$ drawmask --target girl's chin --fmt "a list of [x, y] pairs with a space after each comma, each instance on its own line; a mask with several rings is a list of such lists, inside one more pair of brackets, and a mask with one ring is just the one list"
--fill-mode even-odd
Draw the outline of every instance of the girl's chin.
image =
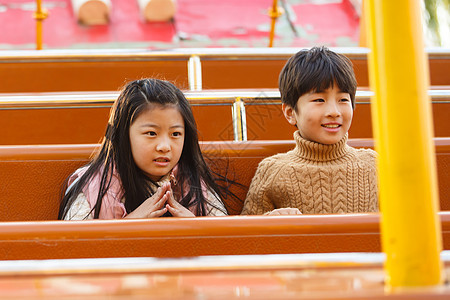
[[154, 175], [147, 173], [146, 172], [146, 176], [154, 182], [159, 182], [164, 176], [165, 175], [153, 174]]

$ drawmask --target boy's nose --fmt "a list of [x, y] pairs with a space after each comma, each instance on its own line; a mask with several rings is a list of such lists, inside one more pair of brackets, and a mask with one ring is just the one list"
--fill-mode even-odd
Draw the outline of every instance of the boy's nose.
[[327, 106], [327, 116], [334, 117], [338, 117], [342, 114], [341, 113], [337, 104], [335, 103], [331, 103], [329, 102]]

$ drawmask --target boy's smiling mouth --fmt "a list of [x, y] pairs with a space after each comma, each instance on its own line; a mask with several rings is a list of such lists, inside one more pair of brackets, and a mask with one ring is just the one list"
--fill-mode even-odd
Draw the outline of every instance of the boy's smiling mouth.
[[343, 125], [337, 124], [323, 124], [320, 126], [327, 128], [333, 129], [341, 127]]

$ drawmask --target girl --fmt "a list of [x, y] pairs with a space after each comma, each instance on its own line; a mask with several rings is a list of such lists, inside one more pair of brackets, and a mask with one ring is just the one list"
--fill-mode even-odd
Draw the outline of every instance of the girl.
[[61, 202], [58, 218], [68, 220], [128, 218], [147, 218], [164, 216], [187, 217], [215, 215], [227, 215], [226, 209], [219, 196], [223, 196], [221, 189], [215, 182], [212, 175], [203, 158], [198, 142], [197, 129], [189, 103], [181, 91], [169, 82], [155, 79], [142, 79], [128, 83], [113, 105], [105, 136], [99, 152], [90, 163], [74, 172], [67, 181], [67, 190]]

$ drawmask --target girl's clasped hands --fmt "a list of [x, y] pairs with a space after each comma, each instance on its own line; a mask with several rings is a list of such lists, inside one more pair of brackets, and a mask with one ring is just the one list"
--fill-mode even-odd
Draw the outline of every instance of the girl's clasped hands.
[[178, 202], [174, 199], [173, 193], [170, 182], [167, 182], [157, 189], [156, 193], [147, 199], [136, 209], [131, 213], [126, 216], [126, 218], [149, 218], [160, 217], [169, 212], [172, 216], [177, 217], [195, 217], [195, 215], [188, 209], [183, 206]]

